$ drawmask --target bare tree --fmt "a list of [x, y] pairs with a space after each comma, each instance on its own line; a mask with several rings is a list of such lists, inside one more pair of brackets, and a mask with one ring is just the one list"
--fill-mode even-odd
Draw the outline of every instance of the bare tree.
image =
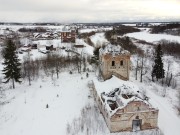
[[59, 77], [60, 70], [61, 68], [62, 58], [60, 57], [58, 56], [60, 55], [53, 55], [54, 60], [55, 64], [55, 71], [57, 76], [57, 80]]
[[[171, 61], [168, 61], [167, 70], [165, 84], [169, 87], [170, 86], [172, 79], [173, 76], [172, 73], [171, 74], [169, 70], [170, 70], [170, 67], [172, 63]], [[169, 75], [170, 74], [170, 77]]]
[[4, 59], [3, 58], [3, 49], [5, 49], [0, 47], [0, 60]]
[[166, 96], [167, 88], [166, 86], [163, 86], [162, 96], [165, 97]]
[[86, 72], [86, 58], [84, 56], [82, 62], [83, 60], [83, 72]]
[[173, 76], [171, 86], [174, 90], [177, 86], [177, 83], [176, 76]]
[[80, 57], [76, 55], [76, 57], [74, 59], [75, 64], [79, 74], [80, 72], [81, 74], [81, 58]]
[[172, 76], [172, 72], [169, 79], [167, 86], [168, 84], [168, 88], [170, 86], [173, 75]]
[[32, 69], [30, 63], [30, 52], [28, 50], [28, 54], [27, 67], [27, 73], [29, 84], [30, 86], [31, 84], [31, 75]]
[[21, 42], [20, 41], [19, 34], [16, 32], [15, 34], [14, 32], [14, 36], [13, 40], [15, 44], [16, 48], [17, 49], [21, 47]]
[[178, 91], [177, 99], [178, 97], [178, 102], [177, 109], [179, 113], [180, 116], [180, 88]]
[[[0, 99], [4, 97], [4, 91], [3, 91], [3, 87], [1, 85], [2, 84], [2, 78], [0, 77]], [[0, 101], [2, 101], [0, 100]], [[1, 104], [1, 102], [0, 103]]]
[[140, 72], [140, 82], [142, 82], [142, 78], [147, 72], [146, 68], [145, 70], [144, 60], [144, 56], [143, 55], [141, 59]]
[[135, 79], [137, 80], [138, 73], [139, 67], [139, 58], [137, 58], [136, 62], [135, 75]]
[[27, 77], [29, 84], [30, 86], [31, 84], [32, 76], [34, 79], [35, 73], [35, 65], [33, 59], [32, 61], [30, 57], [30, 53], [28, 50], [28, 54], [24, 57], [23, 68], [22, 67], [23, 71], [23, 77], [27, 78], [25, 77]]

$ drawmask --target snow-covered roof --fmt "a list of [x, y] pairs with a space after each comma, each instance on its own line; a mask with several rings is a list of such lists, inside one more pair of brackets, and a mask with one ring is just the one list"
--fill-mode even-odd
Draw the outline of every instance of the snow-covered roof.
[[40, 33], [34, 33], [34, 37], [39, 37], [40, 35]]
[[41, 47], [43, 48], [38, 48], [38, 51], [45, 54], [50, 52], [48, 49], [47, 51], [45, 47]]
[[99, 54], [110, 54], [115, 55], [126, 54], [130, 54], [129, 51], [123, 49], [121, 46], [117, 45], [108, 44], [108, 45], [103, 48], [100, 48], [99, 52], [101, 53]]
[[64, 26], [62, 29], [62, 32], [70, 32], [70, 29], [69, 31], [68, 26]]
[[[127, 106], [128, 104], [129, 103], [133, 101], [141, 101], [148, 105], [150, 108], [151, 106], [148, 102], [148, 101], [143, 98], [147, 97], [141, 93], [143, 92], [140, 92], [139, 87], [135, 84], [131, 82], [127, 81], [120, 80], [120, 79], [114, 76], [112, 78], [103, 82], [101, 82], [96, 78], [93, 79], [93, 82], [98, 95], [104, 103], [104, 104], [106, 108], [110, 114], [111, 115], [112, 115], [118, 110], [123, 108]], [[110, 104], [112, 104], [108, 102], [116, 102], [117, 108], [115, 109], [111, 109], [109, 105]]]
[[93, 79], [94, 84], [98, 94], [100, 96], [102, 92], [108, 93], [115, 89], [116, 88], [121, 88], [124, 92], [128, 92], [128, 91], [132, 93], [132, 94], [136, 94], [137, 92], [138, 90], [139, 92], [139, 87], [135, 84], [129, 81], [125, 81], [120, 79], [113, 75], [112, 78], [107, 80], [103, 82], [101, 82], [96, 78]]
[[42, 48], [38, 48], [38, 50], [42, 51], [46, 50], [46, 47], [40, 47]]
[[43, 36], [41, 37], [47, 38], [51, 35], [49, 33], [45, 33], [41, 35]]
[[31, 49], [27, 47], [23, 47], [22, 46], [21, 51], [27, 51]]

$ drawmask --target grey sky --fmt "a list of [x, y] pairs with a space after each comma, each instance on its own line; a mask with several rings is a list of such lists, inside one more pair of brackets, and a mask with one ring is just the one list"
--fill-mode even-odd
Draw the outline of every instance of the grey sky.
[[60, 22], [64, 23], [69, 22], [67, 23], [74, 22], [109, 22], [132, 21], [180, 21], [180, 0], [0, 0], [0, 21], [23, 22]]

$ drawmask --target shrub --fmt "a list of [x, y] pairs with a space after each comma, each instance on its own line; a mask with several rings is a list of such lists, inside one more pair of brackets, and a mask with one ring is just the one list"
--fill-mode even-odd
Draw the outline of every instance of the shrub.
[[136, 53], [140, 55], [143, 55], [143, 50], [142, 50], [135, 45], [130, 39], [129, 37], [124, 37], [120, 38], [120, 36], [117, 40], [118, 43], [122, 43], [120, 44], [123, 49], [124, 47], [124, 49], [129, 51], [131, 54], [135, 54]]
[[155, 26], [153, 26], [151, 30], [151, 33], [162, 33], [169, 29], [180, 28], [180, 24], [178, 23], [169, 23], [171, 24], [167, 24], [160, 26], [161, 25]]
[[79, 34], [78, 38], [79, 37], [80, 38], [84, 38], [85, 39], [96, 34], [97, 33], [93, 31], [88, 33], [83, 33]]
[[38, 28], [21, 28], [17, 31], [22, 32], [46, 32], [46, 29], [41, 27], [36, 27]]
[[171, 55], [176, 57], [180, 57], [180, 43], [179, 43], [175, 41], [161, 40], [160, 42], [159, 40], [159, 45], [160, 43], [162, 47], [162, 51], [166, 54]]
[[129, 26], [119, 25], [121, 26], [116, 26], [118, 27], [113, 28], [113, 30], [108, 31], [105, 33], [105, 37], [108, 38], [106, 39], [110, 41], [112, 35], [116, 34], [119, 35], [123, 35], [129, 33], [135, 32], [139, 32], [140, 30], [136, 28]]
[[89, 45], [93, 47], [94, 47], [94, 44], [89, 37], [85, 39], [85, 42]]

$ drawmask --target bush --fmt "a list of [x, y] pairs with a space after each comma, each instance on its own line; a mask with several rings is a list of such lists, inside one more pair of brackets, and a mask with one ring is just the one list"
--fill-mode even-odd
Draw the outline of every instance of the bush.
[[137, 40], [137, 43], [149, 45], [155, 45], [152, 43], [148, 42], [144, 40]]
[[163, 33], [167, 30], [169, 29], [180, 28], [180, 24], [178, 23], [170, 23], [172, 24], [167, 24], [162, 26], [158, 25], [160, 26], [153, 26], [151, 30], [151, 33]]
[[143, 55], [143, 50], [142, 50], [135, 45], [130, 39], [129, 37], [124, 37], [120, 38], [120, 36], [117, 40], [118, 43], [122, 43], [120, 44], [123, 49], [124, 47], [124, 49], [129, 51], [131, 54], [135, 54], [136, 53], [140, 55]]
[[121, 25], [117, 27], [112, 30], [106, 32], [105, 35], [106, 38], [108, 38], [106, 39], [110, 41], [112, 36], [112, 35], [116, 34], [119, 35], [123, 35], [129, 33], [135, 32], [139, 32], [140, 30], [136, 28], [129, 26], [127, 26]]
[[93, 47], [94, 47], [94, 44], [89, 37], [85, 39], [85, 42], [89, 45]]
[[17, 31], [22, 32], [46, 32], [46, 29], [41, 27], [36, 27], [38, 28], [21, 28]]
[[162, 51], [166, 54], [171, 55], [176, 57], [180, 57], [180, 43], [179, 43], [175, 41], [161, 40], [160, 42], [159, 40], [159, 45], [160, 43], [162, 47]]
[[84, 38], [85, 39], [96, 34], [97, 33], [93, 31], [88, 33], [83, 33], [79, 34], [78, 38], [79, 37], [80, 38]]

